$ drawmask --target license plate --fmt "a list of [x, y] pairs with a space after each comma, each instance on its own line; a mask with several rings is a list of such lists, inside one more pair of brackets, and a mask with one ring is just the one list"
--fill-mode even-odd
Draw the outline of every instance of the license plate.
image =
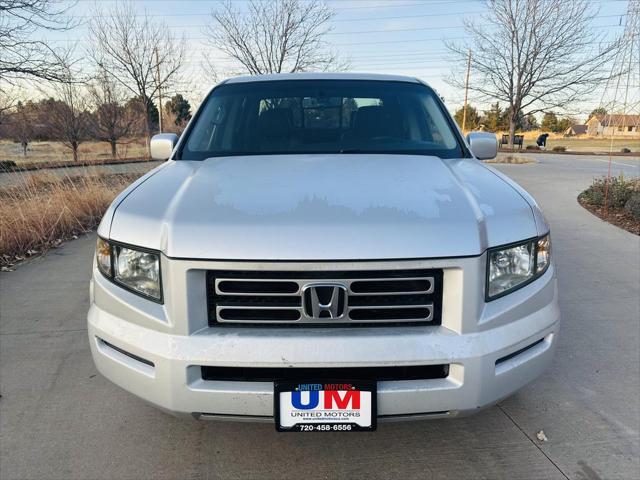
[[274, 414], [277, 431], [316, 432], [333, 432], [370, 431], [376, 429], [376, 383], [359, 381], [332, 381], [323, 380], [305, 382], [275, 381], [274, 386]]

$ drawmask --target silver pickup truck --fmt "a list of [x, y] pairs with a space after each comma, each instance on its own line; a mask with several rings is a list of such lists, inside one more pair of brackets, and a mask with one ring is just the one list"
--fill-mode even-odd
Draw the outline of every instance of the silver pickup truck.
[[477, 411], [504, 398], [539, 376], [549, 366], [556, 343], [560, 316], [548, 225], [535, 201], [520, 186], [480, 161], [497, 155], [496, 135], [478, 132], [464, 138], [436, 93], [420, 80], [399, 76], [347, 74], [289, 74], [233, 78], [220, 84], [210, 92], [181, 137], [164, 133], [151, 139], [152, 157], [167, 161], [135, 182], [117, 197], [100, 223], [90, 293], [88, 335], [97, 370], [116, 384], [164, 410], [201, 419], [250, 419], [274, 422], [280, 431], [347, 431], [376, 429], [378, 420], [452, 417]]

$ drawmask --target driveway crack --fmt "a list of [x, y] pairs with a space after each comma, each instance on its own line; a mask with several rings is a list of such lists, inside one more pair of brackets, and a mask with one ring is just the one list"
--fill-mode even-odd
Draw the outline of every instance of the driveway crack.
[[547, 459], [558, 471], [566, 480], [570, 480], [569, 478], [563, 471], [545, 452], [535, 440], [524, 431], [511, 415], [509, 415], [498, 403], [497, 407], [513, 424]]

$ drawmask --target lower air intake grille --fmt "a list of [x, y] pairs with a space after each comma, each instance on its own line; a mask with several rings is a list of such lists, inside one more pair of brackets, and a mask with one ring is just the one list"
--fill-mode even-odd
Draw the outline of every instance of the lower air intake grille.
[[371, 326], [404, 323], [408, 324], [441, 325], [443, 273], [440, 269], [414, 270], [336, 271], [301, 272], [292, 271], [207, 271], [207, 294], [210, 325], [307, 325]]
[[201, 366], [202, 380], [213, 381], [271, 382], [276, 380], [303, 381], [330, 379], [385, 381], [420, 380], [447, 378], [449, 371], [449, 364], [439, 364], [435, 365], [406, 366], [392, 367], [349, 367], [327, 368], [293, 368], [289, 367], [275, 368], [227, 367]]

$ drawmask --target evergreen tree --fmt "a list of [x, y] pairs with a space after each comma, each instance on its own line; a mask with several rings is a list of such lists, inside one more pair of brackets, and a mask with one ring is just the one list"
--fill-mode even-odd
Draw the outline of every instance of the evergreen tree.
[[180, 94], [176, 94], [169, 100], [165, 104], [165, 111], [173, 115], [175, 125], [183, 125], [192, 117], [191, 111], [191, 107], [188, 101]]
[[[132, 97], [126, 104], [125, 107], [135, 112], [140, 115], [146, 116], [149, 121], [149, 125], [150, 133], [156, 132], [159, 127], [159, 111], [153, 102], [149, 98], [145, 103], [141, 96]], [[147, 107], [146, 115], [145, 112], [145, 104]]]
[[558, 127], [558, 119], [555, 113], [551, 112], [546, 112], [543, 117], [541, 124], [541, 130], [556, 132]]
[[[467, 131], [474, 130], [478, 128], [480, 124], [480, 116], [476, 108], [470, 105], [467, 105], [466, 122], [465, 128]], [[462, 127], [464, 110], [463, 106], [455, 112], [454, 118], [460, 127], [461, 129]]]
[[492, 132], [503, 131], [508, 128], [508, 112], [503, 110], [500, 106], [498, 101], [494, 104], [492, 104], [490, 109], [485, 111], [483, 116], [481, 122], [485, 127], [485, 129]]
[[566, 116], [559, 120], [558, 120], [555, 132], [558, 133], [562, 133], [572, 126], [577, 124], [579, 123], [576, 118], [570, 116]]

